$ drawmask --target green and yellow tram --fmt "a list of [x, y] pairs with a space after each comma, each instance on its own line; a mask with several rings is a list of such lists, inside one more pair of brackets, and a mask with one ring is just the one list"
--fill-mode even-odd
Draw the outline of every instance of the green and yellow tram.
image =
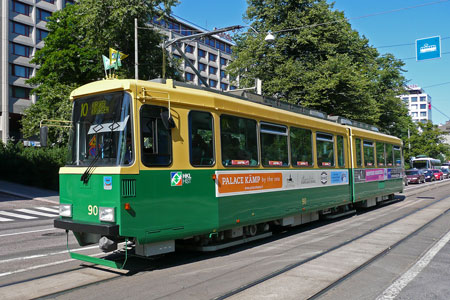
[[[401, 139], [379, 133], [370, 126], [337, 117], [329, 119], [325, 114], [254, 95], [238, 96], [167, 80], [151, 81], [127, 80], [104, 80], [85, 85], [72, 92], [73, 120], [68, 164], [60, 170], [60, 217], [55, 220], [55, 227], [72, 231], [81, 246], [98, 242], [104, 251], [114, 250], [119, 241], [133, 241], [136, 255], [149, 256], [174, 251], [176, 244], [189, 244], [204, 250], [211, 250], [268, 235], [273, 226], [292, 226], [317, 220], [321, 214], [346, 211], [356, 205], [371, 206], [403, 190], [401, 174]], [[73, 258], [106, 264], [103, 260], [72, 253]]]

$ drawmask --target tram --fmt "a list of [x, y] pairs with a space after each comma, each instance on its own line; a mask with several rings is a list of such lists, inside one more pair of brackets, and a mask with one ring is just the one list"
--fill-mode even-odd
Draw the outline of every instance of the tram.
[[[356, 206], [372, 206], [403, 191], [401, 172], [403, 165], [401, 139], [380, 133], [375, 127], [338, 117], [331, 117], [321, 112], [246, 93], [235, 95], [168, 80], [143, 81], [114, 79], [95, 82], [80, 87], [72, 92], [73, 110], [68, 162], [60, 171], [60, 216], [53, 222], [56, 228], [72, 231], [81, 246], [98, 243], [105, 252], [117, 249], [117, 244], [126, 241], [126, 252], [131, 244], [135, 254], [146, 257], [175, 251], [175, 247], [188, 245], [204, 251], [210, 251], [269, 235], [275, 226], [293, 226], [317, 220], [320, 215], [347, 211]], [[71, 252], [72, 258], [115, 267], [123, 267], [122, 263]]]

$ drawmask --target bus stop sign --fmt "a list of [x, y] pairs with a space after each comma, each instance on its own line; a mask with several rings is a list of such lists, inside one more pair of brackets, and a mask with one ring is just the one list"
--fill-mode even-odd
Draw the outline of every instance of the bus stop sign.
[[430, 37], [416, 40], [416, 61], [439, 58], [441, 57], [441, 43], [440, 36], [436, 36], [434, 37]]

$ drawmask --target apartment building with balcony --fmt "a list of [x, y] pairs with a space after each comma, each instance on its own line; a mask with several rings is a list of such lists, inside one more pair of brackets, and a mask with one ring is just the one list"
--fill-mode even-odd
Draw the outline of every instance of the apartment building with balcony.
[[414, 85], [408, 85], [406, 88], [406, 94], [399, 96], [408, 108], [411, 117], [414, 122], [423, 122], [432, 121], [432, 117], [431, 104], [432, 99], [430, 95], [425, 92], [420, 86]]

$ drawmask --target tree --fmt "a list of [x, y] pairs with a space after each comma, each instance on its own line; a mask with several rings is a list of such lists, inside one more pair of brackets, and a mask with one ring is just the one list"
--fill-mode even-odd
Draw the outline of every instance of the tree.
[[[410, 158], [419, 155], [425, 155], [428, 157], [436, 158], [445, 157], [450, 157], [450, 145], [443, 143], [443, 133], [438, 129], [437, 125], [433, 125], [430, 121], [426, 123], [418, 123], [418, 130], [414, 125], [410, 130], [410, 138], [405, 144], [405, 161], [409, 161]], [[411, 149], [409, 151], [409, 144], [411, 145]]]
[[[89, 0], [80, 0], [74, 5], [69, 5], [62, 10], [54, 13], [49, 19], [47, 26], [50, 32], [45, 41], [44, 47], [37, 52], [32, 62], [40, 66], [33, 78], [29, 79], [28, 83], [35, 86], [34, 92], [39, 97], [37, 103], [26, 110], [22, 120], [23, 132], [25, 137], [37, 134], [39, 130], [39, 120], [44, 119], [59, 119], [68, 120], [70, 115], [69, 93], [76, 87], [105, 77], [102, 55], [108, 55], [110, 47], [130, 55], [122, 61], [123, 65], [117, 72], [120, 78], [134, 78], [134, 18], [138, 18], [140, 28], [144, 27], [146, 22], [155, 17], [160, 17], [169, 12], [171, 8], [178, 0], [105, 0], [101, 1]], [[163, 51], [160, 46], [162, 37], [159, 33], [153, 30], [139, 30], [139, 71], [140, 79], [149, 79], [160, 77], [162, 66], [162, 55]], [[67, 140], [67, 131], [51, 129], [49, 135], [50, 141]], [[169, 76], [174, 76], [177, 72], [177, 66], [168, 62], [167, 72]]]
[[[384, 131], [397, 132], [399, 125], [407, 116], [400, 99], [395, 98], [396, 92], [400, 90], [405, 81], [401, 73], [402, 63], [395, 59], [392, 55], [381, 57], [375, 48], [369, 46], [368, 40], [353, 30], [341, 11], [332, 11], [333, 5], [323, 0], [249, 0], [245, 18], [259, 34], [249, 31], [236, 36], [235, 59], [227, 68], [231, 75], [239, 77], [241, 86], [253, 86], [256, 78], [261, 79], [263, 83], [263, 94], [286, 101], [321, 110], [333, 115], [339, 115], [355, 120], [381, 126]], [[276, 40], [270, 44], [263, 42], [265, 33], [269, 31], [276, 32]]]

